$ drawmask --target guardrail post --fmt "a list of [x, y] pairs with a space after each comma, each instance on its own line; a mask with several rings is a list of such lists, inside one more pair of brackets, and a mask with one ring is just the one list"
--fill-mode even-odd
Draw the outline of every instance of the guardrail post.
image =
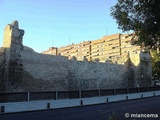
[[106, 100], [106, 103], [110, 102], [109, 101], [108, 97]]
[[81, 100], [80, 103], [81, 107], [83, 104], [83, 100]]
[[116, 89], [113, 89], [113, 94], [116, 95]]
[[50, 107], [50, 103], [47, 103], [47, 109], [51, 108]]
[[58, 91], [55, 91], [55, 100], [59, 99], [58, 98]]
[[0, 113], [4, 113], [5, 111], [5, 106], [0, 106]]
[[156, 96], [156, 93], [154, 91], [153, 96]]
[[29, 103], [30, 99], [30, 92], [27, 92], [27, 100]]
[[141, 94], [141, 98], [143, 98], [143, 94]]
[[79, 90], [79, 98], [81, 98], [81, 90]]
[[126, 96], [126, 100], [128, 100], [128, 96]]
[[101, 96], [100, 92], [100, 88], [98, 91], [98, 96]]

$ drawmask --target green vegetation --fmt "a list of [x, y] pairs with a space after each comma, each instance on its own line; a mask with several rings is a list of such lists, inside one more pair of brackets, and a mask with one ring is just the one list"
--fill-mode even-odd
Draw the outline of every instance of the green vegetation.
[[[159, 53], [160, 43], [160, 9], [159, 11], [160, 5], [160, 1], [158, 0], [118, 0], [117, 4], [111, 8], [111, 15], [116, 21], [118, 25], [118, 28], [124, 31], [134, 31], [133, 40], [134, 43], [139, 45], [144, 46], [148, 49], [155, 48], [153, 49], [157, 49], [157, 53]], [[136, 39], [134, 39], [137, 35], [137, 39], [138, 40], [134, 41]]]
[[[123, 32], [129, 31], [133, 31], [134, 33], [132, 34], [133, 36], [132, 40], [133, 44], [137, 44], [142, 46], [144, 49], [144, 46], [147, 50], [151, 50], [152, 58], [152, 73], [153, 77], [160, 78], [160, 9], [159, 11], [160, 5], [160, 0], [118, 0], [117, 4], [111, 8], [111, 16], [116, 20], [119, 29], [123, 30]], [[146, 61], [142, 61], [142, 62], [146, 63]]]
[[152, 50], [151, 54], [152, 56], [152, 74], [155, 78], [156, 77], [160, 78], [160, 55], [155, 51], [157, 50]]

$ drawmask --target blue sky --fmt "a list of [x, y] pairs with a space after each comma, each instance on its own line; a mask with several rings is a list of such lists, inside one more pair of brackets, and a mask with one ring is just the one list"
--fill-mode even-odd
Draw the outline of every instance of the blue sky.
[[0, 0], [0, 46], [2, 46], [3, 40], [3, 35], [4, 29], [6, 25], [11, 23], [15, 20], [19, 20], [19, 27], [25, 30], [25, 34], [23, 40], [23, 45], [33, 48], [36, 52], [41, 52], [48, 49], [49, 47], [54, 46], [58, 47], [63, 46], [74, 43], [76, 44], [82, 42], [82, 41], [93, 40], [100, 38], [105, 35], [108, 35], [118, 33], [122, 33], [122, 31], [118, 30], [116, 22], [110, 15], [110, 7], [116, 4], [117, 0]]

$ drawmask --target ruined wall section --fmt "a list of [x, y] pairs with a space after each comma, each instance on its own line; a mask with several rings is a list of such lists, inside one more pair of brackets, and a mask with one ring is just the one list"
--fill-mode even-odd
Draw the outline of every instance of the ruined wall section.
[[110, 59], [110, 63], [115, 64], [120, 64], [125, 66], [127, 70], [126, 73], [127, 79], [128, 81], [127, 80], [127, 85], [128, 87], [132, 87], [141, 86], [141, 87], [146, 86], [151, 86], [151, 82], [152, 78], [151, 79], [152, 73], [151, 61], [151, 56], [149, 52], [137, 51], [132, 51], [134, 52], [129, 52], [126, 54], [121, 55], [121, 57], [119, 58]]
[[136, 86], [134, 87], [139, 86], [141, 87], [146, 86], [151, 86], [152, 74], [151, 60], [151, 56], [149, 52], [137, 51], [135, 52], [130, 52], [129, 54], [130, 64], [127, 64], [128, 68], [128, 72], [129, 71], [131, 72], [127, 74], [130, 75], [130, 80], [128, 81], [129, 85], [128, 84], [129, 88], [131, 86]]
[[33, 51], [29, 51], [26, 48], [21, 51], [21, 58], [23, 66], [23, 75], [21, 83], [19, 86], [19, 90], [22, 91], [53, 91], [58, 90], [67, 91], [68, 89], [68, 58], [66, 57], [59, 56], [45, 55], [37, 53]]
[[152, 81], [151, 82], [152, 78], [152, 69], [151, 60], [151, 56], [149, 52], [141, 52], [140, 55], [140, 62], [139, 66], [140, 72], [141, 77], [140, 82], [141, 83], [140, 86], [150, 86]]
[[4, 34], [3, 47], [8, 48], [10, 48], [11, 44], [12, 33], [12, 29], [10, 24], [8, 24], [4, 30]]
[[86, 61], [85, 62], [73, 60], [68, 60], [67, 57], [48, 55], [40, 54], [33, 51], [25, 51], [28, 49], [24, 49], [26, 50], [21, 51], [21, 56], [23, 67], [23, 76], [21, 84], [19, 90], [24, 91], [38, 91], [59, 90], [90, 90], [99, 89], [116, 88], [120, 88], [127, 87], [126, 81], [128, 81], [126, 74], [127, 69], [128, 68], [123, 65], [94, 62], [90, 62]]
[[5, 86], [6, 83], [5, 82], [5, 63], [6, 61], [5, 54], [6, 56], [5, 52], [6, 54], [6, 49], [4, 48], [0, 48], [0, 91], [5, 91], [6, 87], [5, 89], [6, 84]]
[[4, 34], [4, 36], [3, 47], [7, 49], [6, 51], [6, 55], [5, 72], [6, 89], [6, 91], [9, 91], [18, 87], [20, 81], [22, 76], [23, 70], [23, 65], [21, 63], [21, 56], [20, 52], [23, 48], [22, 41], [24, 33], [24, 30], [20, 29], [19, 28], [18, 21], [14, 21], [12, 24], [8, 24], [5, 29]]
[[126, 85], [127, 79], [126, 72], [127, 68], [123, 65], [113, 64], [106, 63], [102, 63], [96, 62], [98, 63], [93, 62], [89, 62], [75, 61], [71, 60], [73, 61], [70, 61], [69, 70], [70, 77], [69, 82], [69, 90], [86, 90], [103, 89], [116, 88], [120, 88], [127, 87], [127, 83]]
[[[61, 56], [57, 55], [57, 56], [41, 54], [34, 52], [34, 50], [28, 47], [23, 46], [22, 41], [24, 33], [24, 30], [19, 29], [18, 22], [19, 21], [15, 21], [11, 24], [7, 25], [5, 31], [4, 44], [3, 44], [6, 49], [5, 54], [5, 69], [4, 75], [6, 88], [5, 91], [53, 91], [82, 90], [105, 89], [113, 88], [134, 87], [137, 85], [142, 86], [149, 86], [151, 75], [151, 68], [149, 58], [149, 54], [138, 53], [134, 53], [128, 52], [128, 54], [123, 57], [117, 58], [113, 61], [108, 63], [90, 62], [86, 60], [82, 62], [83, 61], [70, 60], [66, 57]], [[121, 65], [116, 63], [123, 63]], [[77, 50], [76, 46], [74, 50]], [[88, 49], [88, 45], [86, 48]]]

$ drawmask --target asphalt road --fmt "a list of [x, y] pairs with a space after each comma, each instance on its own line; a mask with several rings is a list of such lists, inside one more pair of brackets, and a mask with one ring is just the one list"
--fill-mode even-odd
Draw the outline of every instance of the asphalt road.
[[[109, 119], [109, 118], [116, 118], [116, 120], [149, 120], [153, 119], [156, 120], [160, 120], [160, 97], [153, 97], [151, 98], [147, 98], [143, 99], [133, 100], [119, 102], [109, 103], [97, 105], [87, 106], [71, 108], [46, 110], [42, 111], [37, 111], [18, 113], [0, 114], [0, 120], [109, 120]], [[130, 115], [127, 119], [125, 116], [125, 113], [130, 113], [126, 115], [136, 114], [137, 116], [137, 118], [131, 118]], [[146, 118], [147, 114], [148, 116], [150, 114], [155, 114], [150, 116], [153, 117], [157, 117], [158, 114], [158, 118]], [[145, 114], [143, 118], [140, 119], [138, 118], [140, 114]], [[110, 120], [113, 120], [115, 119], [111, 119]]]

